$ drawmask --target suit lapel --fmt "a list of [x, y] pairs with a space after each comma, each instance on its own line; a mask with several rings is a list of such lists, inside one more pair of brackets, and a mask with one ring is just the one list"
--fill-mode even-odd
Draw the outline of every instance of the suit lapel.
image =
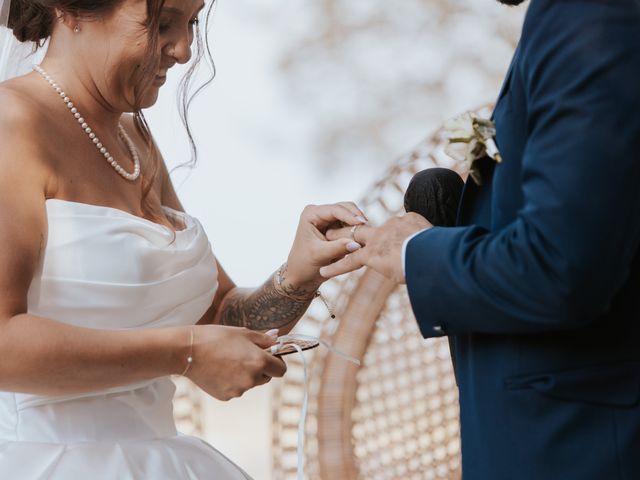
[[469, 177], [464, 186], [457, 214], [456, 223], [457, 226], [465, 226], [474, 223], [484, 224], [490, 223], [490, 215], [488, 211], [489, 206], [484, 202], [480, 204], [475, 201], [481, 194], [485, 196], [491, 194], [492, 183], [496, 162], [487, 156], [476, 160], [480, 175], [482, 180], [482, 184], [478, 185]]
[[[469, 220], [469, 206], [473, 204], [473, 201], [476, 197], [480, 187], [469, 177], [466, 182], [462, 192], [457, 214], [456, 225], [467, 225]], [[520, 44], [518, 44], [513, 56], [495, 104], [497, 106], [499, 103], [509, 91], [514, 68], [518, 58], [520, 49]], [[490, 161], [490, 165], [482, 166], [481, 171], [483, 180], [487, 180], [492, 174], [495, 166], [493, 161]]]
[[500, 101], [506, 94], [509, 90], [513, 73], [514, 67], [517, 62], [519, 55], [520, 48], [520, 44], [518, 44], [515, 50], [504, 80], [497, 99], [496, 106]]

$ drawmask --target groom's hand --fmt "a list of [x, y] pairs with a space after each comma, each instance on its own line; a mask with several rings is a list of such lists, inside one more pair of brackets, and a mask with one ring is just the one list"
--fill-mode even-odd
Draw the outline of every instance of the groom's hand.
[[[356, 270], [366, 265], [397, 283], [405, 283], [402, 262], [402, 249], [404, 241], [412, 235], [424, 229], [431, 228], [432, 224], [419, 214], [409, 213], [403, 216], [391, 219], [379, 227], [373, 227], [366, 225], [359, 226], [354, 233], [355, 241], [362, 245], [361, 249], [332, 264], [322, 268], [320, 272], [323, 277], [330, 278]], [[327, 231], [326, 236], [330, 241], [342, 238], [352, 238], [351, 228], [341, 228]]]

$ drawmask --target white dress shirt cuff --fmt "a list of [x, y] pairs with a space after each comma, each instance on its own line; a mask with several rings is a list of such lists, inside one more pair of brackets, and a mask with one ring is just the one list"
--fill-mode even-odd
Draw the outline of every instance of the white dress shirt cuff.
[[408, 244], [413, 238], [427, 230], [429, 229], [427, 228], [424, 229], [419, 231], [411, 235], [405, 239], [402, 248], [401, 257], [403, 278], [404, 276], [406, 280], [406, 251]]

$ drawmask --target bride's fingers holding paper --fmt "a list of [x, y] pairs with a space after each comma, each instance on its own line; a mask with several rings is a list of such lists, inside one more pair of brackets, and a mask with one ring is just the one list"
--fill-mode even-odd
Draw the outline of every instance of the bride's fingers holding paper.
[[282, 377], [287, 372], [286, 364], [281, 359], [266, 352], [265, 350], [273, 346], [277, 340], [277, 334], [273, 335], [269, 332], [265, 333], [261, 333], [256, 331], [245, 330], [245, 333], [254, 344], [261, 349], [262, 355], [259, 355], [257, 360], [258, 364], [256, 370], [256, 375], [265, 375], [269, 377]]
[[189, 355], [193, 360], [191, 366], [185, 374], [208, 394], [220, 400], [227, 400], [240, 396], [246, 391], [254, 387], [265, 383], [272, 377], [282, 377], [286, 371], [286, 365], [282, 360], [263, 351], [276, 343], [275, 337], [243, 328], [214, 325], [194, 326], [194, 341]]

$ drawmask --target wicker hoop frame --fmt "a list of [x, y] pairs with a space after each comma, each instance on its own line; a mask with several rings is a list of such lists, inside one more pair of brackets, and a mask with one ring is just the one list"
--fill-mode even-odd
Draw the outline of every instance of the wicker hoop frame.
[[187, 377], [176, 376], [171, 378], [176, 386], [176, 391], [173, 402], [173, 407], [174, 417], [178, 431], [185, 434], [202, 437], [204, 433], [203, 418], [202, 414], [204, 401], [204, 392], [192, 382]]
[[[334, 306], [337, 319], [328, 318], [322, 305], [313, 304], [298, 327], [298, 331], [319, 336], [351, 356], [362, 359], [362, 367], [357, 367], [320, 348], [304, 353], [309, 366], [309, 412], [306, 423], [306, 474], [309, 479], [334, 480], [461, 479], [458, 397], [446, 339], [422, 340], [404, 286], [396, 287], [374, 271], [364, 270], [335, 279], [323, 285], [323, 293]], [[443, 152], [447, 142], [441, 129], [392, 166], [383, 178], [375, 184], [360, 204], [375, 225], [403, 212], [403, 196], [410, 179], [420, 170], [437, 166], [454, 168], [451, 159]], [[288, 360], [289, 371], [284, 378], [274, 382], [273, 411], [273, 478], [277, 480], [296, 479], [297, 430], [303, 393], [302, 359], [292, 355]], [[487, 116], [491, 109], [487, 106], [475, 111], [482, 116]]]

